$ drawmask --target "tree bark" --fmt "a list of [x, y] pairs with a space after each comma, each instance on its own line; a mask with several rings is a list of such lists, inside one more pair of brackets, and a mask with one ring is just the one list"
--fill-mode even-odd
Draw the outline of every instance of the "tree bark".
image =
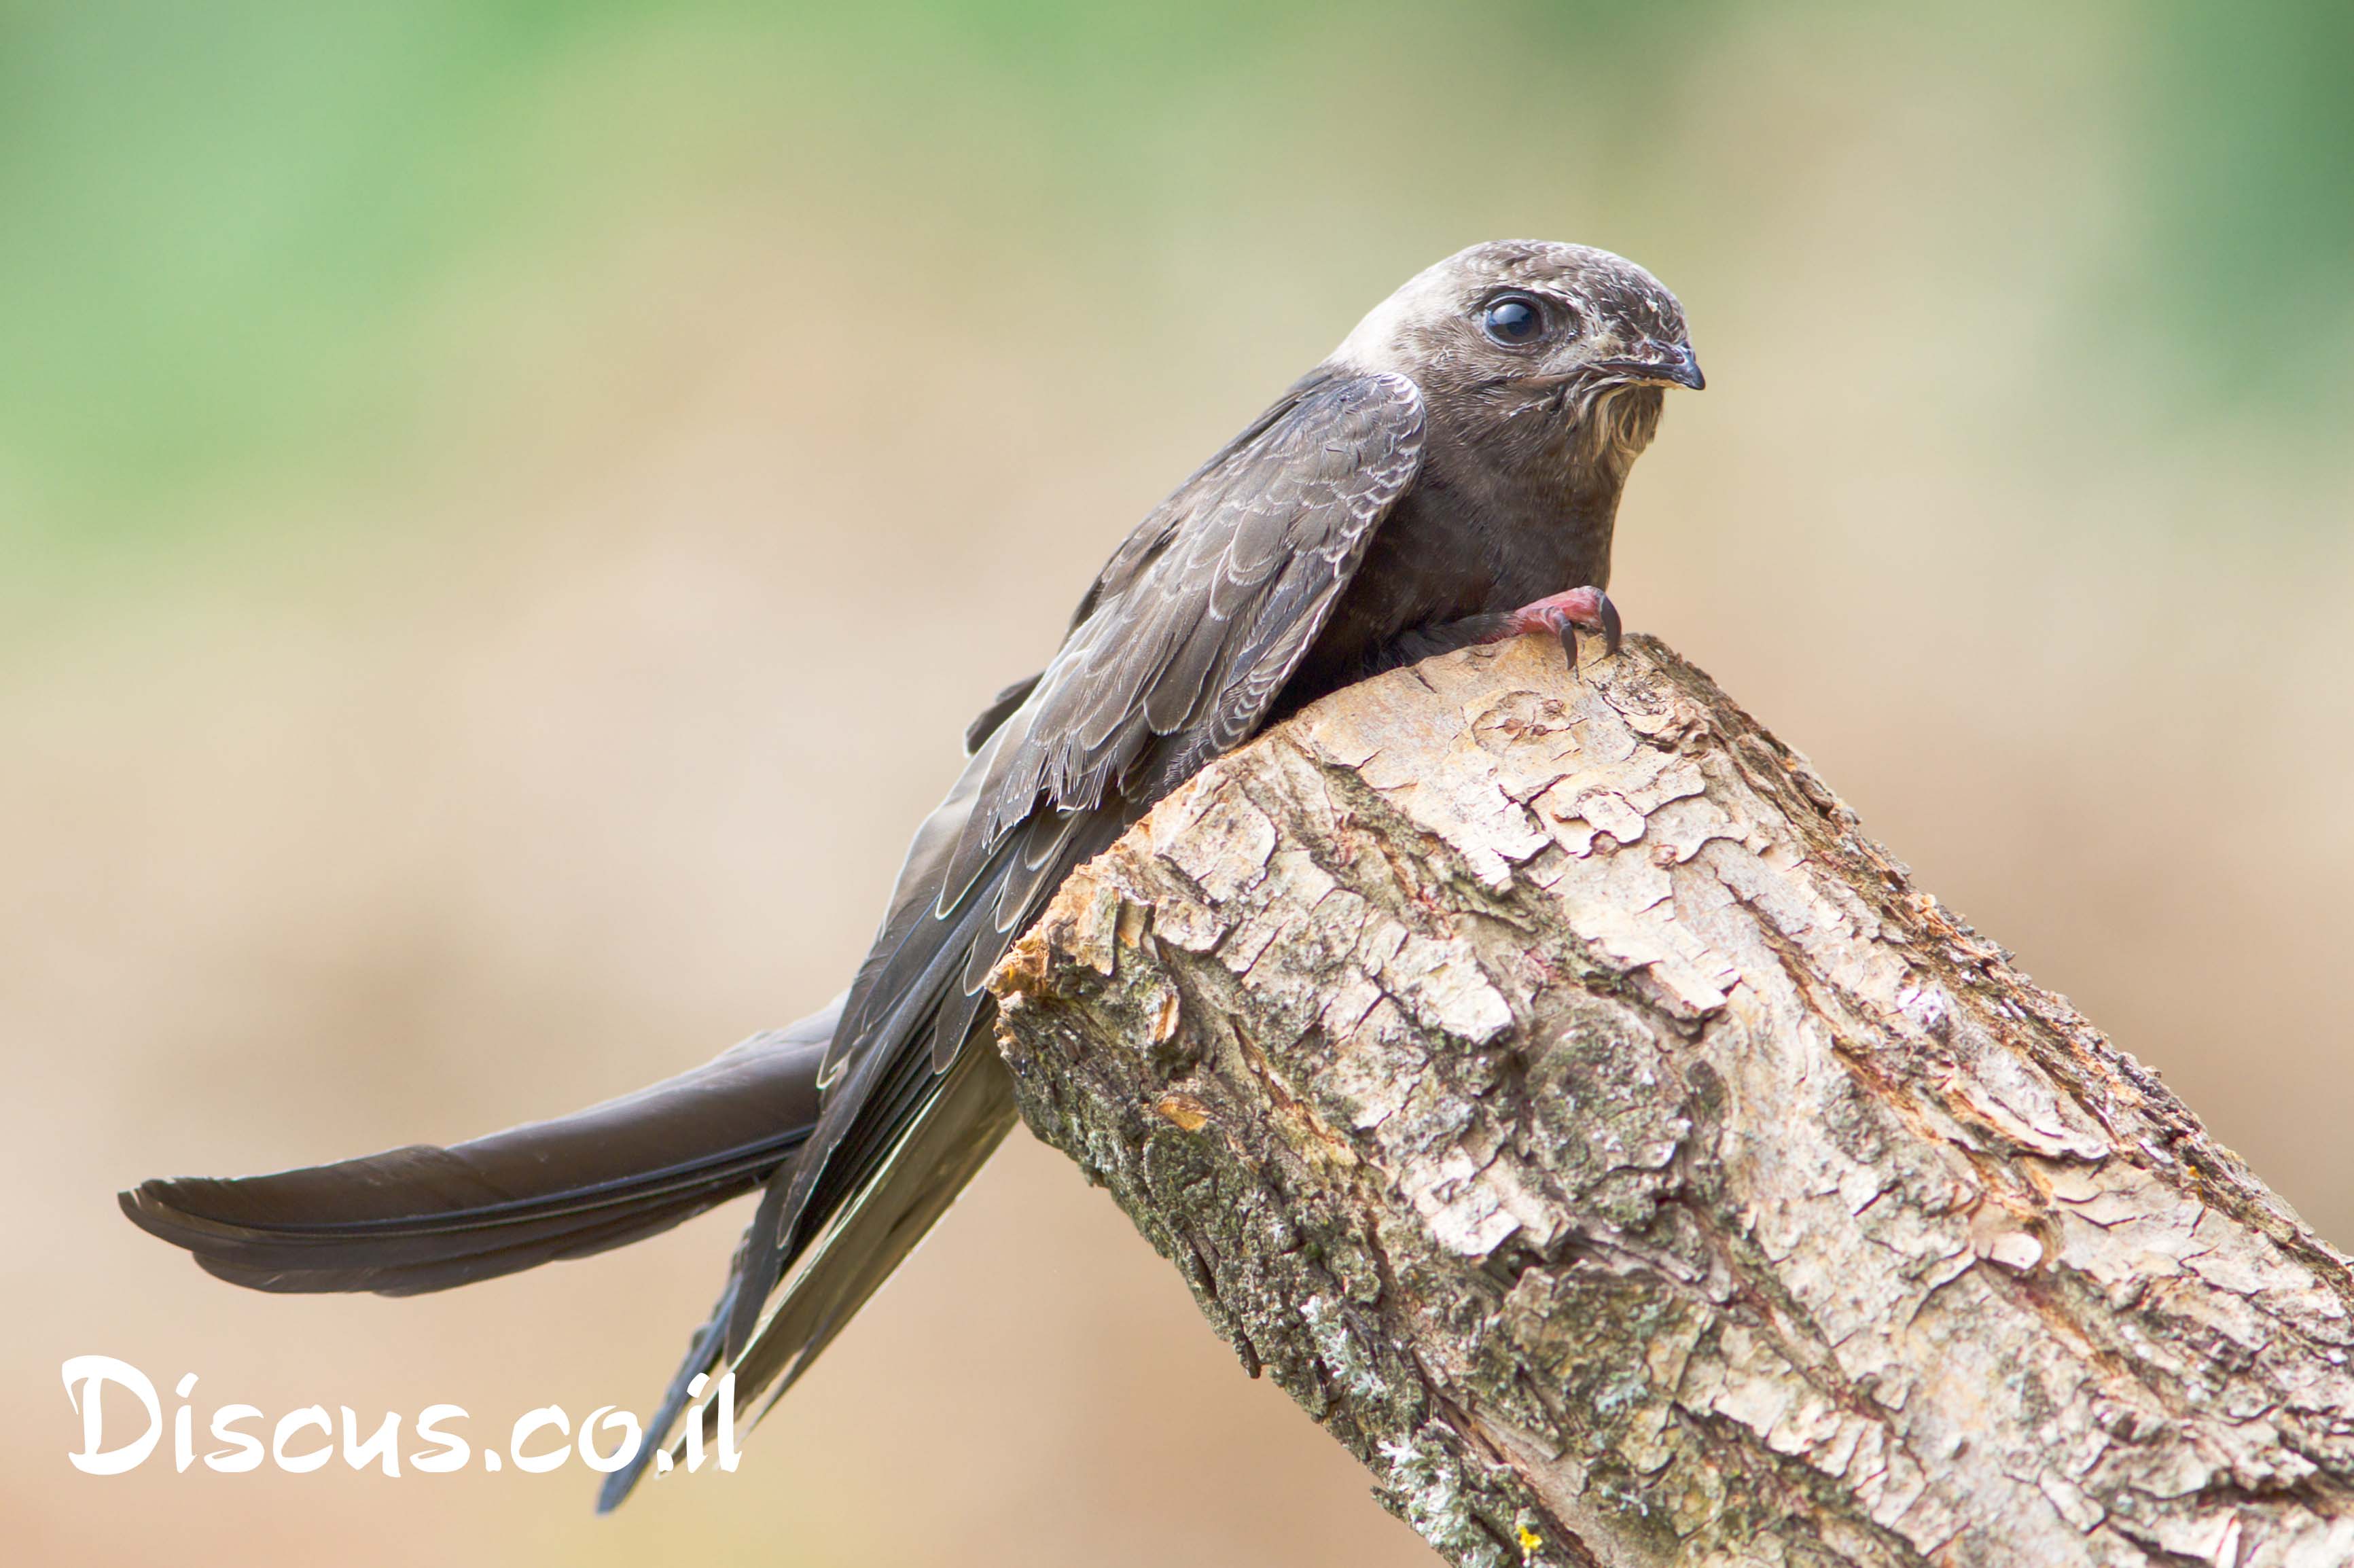
[[1806, 763], [1663, 645], [1639, 637], [1575, 671], [1542, 638], [1438, 658], [1337, 694], [1208, 768], [1071, 881], [996, 974], [1001, 1042], [1028, 1126], [1075, 1159], [1185, 1276], [1210, 1322], [1375, 1473], [1377, 1496], [1456, 1564], [2341, 1564], [2354, 1562], [2354, 1276], [2147, 1071], [1913, 883]]

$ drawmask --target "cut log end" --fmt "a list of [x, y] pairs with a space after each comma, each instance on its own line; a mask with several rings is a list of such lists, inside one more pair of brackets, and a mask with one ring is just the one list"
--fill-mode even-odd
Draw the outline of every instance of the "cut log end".
[[1532, 638], [1429, 661], [1337, 694], [1208, 768], [1071, 881], [997, 973], [1001, 1042], [1029, 1127], [1077, 1161], [1181, 1270], [1214, 1328], [1373, 1470], [1379, 1498], [1456, 1564], [2332, 1564], [2354, 1562], [2354, 1278], [2153, 1076], [1912, 882], [1807, 764], [1663, 645], [1639, 637], [1570, 672], [1556, 641]]

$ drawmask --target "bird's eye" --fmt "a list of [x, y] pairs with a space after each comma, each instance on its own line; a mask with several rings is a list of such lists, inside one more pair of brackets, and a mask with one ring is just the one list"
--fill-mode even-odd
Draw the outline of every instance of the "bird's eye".
[[1522, 346], [1536, 341], [1544, 332], [1545, 320], [1542, 306], [1535, 299], [1514, 293], [1496, 300], [1487, 305], [1480, 318], [1483, 330], [1493, 342], [1508, 346]]

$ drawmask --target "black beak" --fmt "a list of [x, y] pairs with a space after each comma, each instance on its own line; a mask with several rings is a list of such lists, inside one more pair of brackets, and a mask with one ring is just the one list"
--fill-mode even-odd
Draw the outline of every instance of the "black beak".
[[1601, 362], [1600, 367], [1640, 382], [1675, 386], [1696, 391], [1704, 388], [1705, 380], [1689, 344], [1668, 344], [1648, 342], [1641, 355]]

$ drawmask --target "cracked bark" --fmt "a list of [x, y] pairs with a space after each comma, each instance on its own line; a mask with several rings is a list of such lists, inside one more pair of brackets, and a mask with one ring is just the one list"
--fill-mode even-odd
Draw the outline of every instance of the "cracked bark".
[[1457, 1564], [2336, 1564], [2354, 1563], [2354, 1277], [2150, 1075], [1912, 882], [1808, 767], [1672, 652], [1641, 638], [1575, 673], [1539, 638], [1437, 659], [1336, 694], [1209, 768], [1071, 881], [992, 980], [1023, 1118], [1102, 1185], [1187, 1279], [1210, 1322], [1374, 1472], [1377, 1496]]

